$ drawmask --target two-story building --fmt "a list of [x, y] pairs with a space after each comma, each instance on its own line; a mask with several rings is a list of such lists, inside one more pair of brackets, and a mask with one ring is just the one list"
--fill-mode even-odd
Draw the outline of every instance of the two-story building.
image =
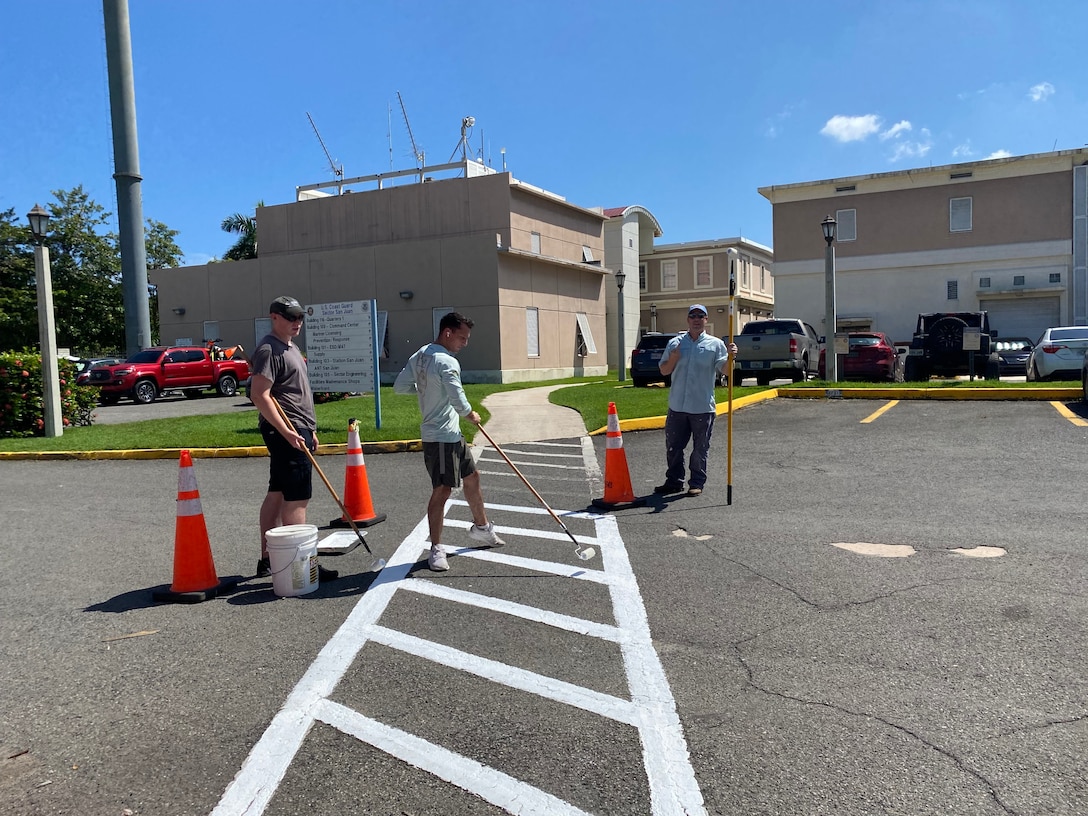
[[986, 310], [998, 335], [1038, 337], [1047, 326], [1088, 324], [1088, 148], [759, 188], [773, 206], [775, 313], [803, 318], [825, 335], [825, 245], [820, 224], [829, 213], [837, 220], [835, 275], [838, 331], [871, 329], [888, 333], [896, 343], [909, 341], [919, 313]]
[[729, 248], [737, 249], [736, 290], [733, 297], [735, 320], [733, 331], [738, 333], [746, 322], [770, 316], [776, 311], [775, 284], [772, 274], [776, 254], [769, 248], [743, 237], [656, 245], [651, 252], [639, 256], [640, 331], [679, 332], [687, 329], [686, 315], [690, 304], [700, 302], [709, 309], [706, 333], [725, 337], [729, 334], [730, 277]]

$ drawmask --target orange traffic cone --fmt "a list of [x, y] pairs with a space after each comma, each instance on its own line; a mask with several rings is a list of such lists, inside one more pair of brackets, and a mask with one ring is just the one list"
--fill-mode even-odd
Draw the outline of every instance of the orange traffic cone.
[[217, 577], [190, 452], [182, 449], [180, 456], [180, 465], [178, 483], [173, 580], [169, 590], [153, 591], [153, 600], [167, 602], [196, 603], [214, 597], [220, 589], [233, 584], [221, 583]]
[[597, 507], [609, 510], [640, 506], [645, 505], [645, 499], [635, 497], [630, 477], [615, 403], [610, 401], [608, 411], [604, 488], [604, 498], [593, 500], [592, 504]]
[[[385, 520], [387, 515], [375, 513], [372, 501], [356, 419], [352, 418], [349, 422], [348, 431], [347, 457], [343, 505], [356, 527], [370, 527]], [[331, 521], [330, 527], [348, 527], [349, 516], [346, 514]]]

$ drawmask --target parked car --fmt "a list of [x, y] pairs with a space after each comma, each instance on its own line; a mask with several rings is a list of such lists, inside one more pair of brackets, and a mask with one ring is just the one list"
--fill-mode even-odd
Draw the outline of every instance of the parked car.
[[773, 319], [751, 321], [744, 325], [740, 334], [732, 338], [738, 349], [733, 373], [734, 385], [739, 385], [742, 379], [754, 377], [758, 385], [765, 386], [774, 378], [788, 378], [795, 382], [804, 381], [815, 370], [821, 341], [813, 327], [800, 319], [788, 318], [771, 318]]
[[634, 386], [643, 387], [654, 382], [662, 382], [667, 386], [671, 386], [671, 378], [660, 373], [659, 364], [663, 351], [670, 340], [678, 335], [678, 333], [666, 333], [650, 332], [643, 335], [631, 355], [630, 373]]
[[90, 359], [82, 358], [77, 361], [77, 370], [76, 385], [90, 385], [90, 371], [95, 367], [113, 365], [124, 361], [118, 358], [100, 358]]
[[[886, 334], [878, 332], [851, 332], [848, 336], [848, 353], [840, 359], [842, 364], [838, 372], [842, 379], [864, 380], [869, 381], [885, 380], [896, 382], [904, 382], [904, 360]], [[820, 379], [825, 379], [825, 349], [821, 348], [819, 357], [818, 374]]]
[[1085, 353], [1088, 348], [1088, 326], [1070, 326], [1068, 327], [1054, 327], [1046, 329], [1030, 353], [1027, 361], [1026, 377], [1028, 381], [1059, 380], [1074, 380], [1079, 379]]
[[1082, 391], [1082, 400], [1086, 403], [1088, 403], [1088, 352], [1087, 350], [1083, 358], [1081, 375]]
[[993, 345], [1000, 359], [1000, 372], [1001, 376], [1024, 375], [1027, 371], [1027, 361], [1034, 344], [1026, 337], [999, 338], [995, 339]]
[[220, 396], [234, 396], [240, 383], [250, 381], [250, 363], [243, 358], [213, 361], [207, 348], [188, 346], [169, 347], [154, 347], [141, 350], [125, 361], [111, 366], [99, 366], [92, 369], [89, 384], [101, 387], [100, 399], [104, 405], [116, 404], [122, 396], [130, 396], [135, 402], [149, 404], [165, 391], [182, 391], [187, 398], [198, 398], [206, 390], [214, 388]]

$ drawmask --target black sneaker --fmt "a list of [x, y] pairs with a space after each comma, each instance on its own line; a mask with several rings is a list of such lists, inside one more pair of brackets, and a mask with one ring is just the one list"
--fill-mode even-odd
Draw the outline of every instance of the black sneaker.
[[654, 494], [673, 494], [681, 492], [685, 489], [682, 484], [667, 481], [664, 483], [654, 488]]
[[267, 556], [258, 561], [256, 573], [256, 577], [261, 578], [271, 576], [270, 560]]
[[338, 571], [325, 568], [319, 564], [318, 567], [318, 574], [319, 582], [331, 581], [337, 579], [339, 575]]

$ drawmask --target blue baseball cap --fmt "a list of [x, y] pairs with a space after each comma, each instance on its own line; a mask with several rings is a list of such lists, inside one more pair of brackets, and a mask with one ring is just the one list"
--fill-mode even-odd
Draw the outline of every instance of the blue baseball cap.
[[688, 312], [688, 316], [692, 316], [693, 313], [697, 311], [701, 312], [703, 316], [708, 316], [708, 311], [704, 305], [700, 304], [692, 304], [689, 308]]

